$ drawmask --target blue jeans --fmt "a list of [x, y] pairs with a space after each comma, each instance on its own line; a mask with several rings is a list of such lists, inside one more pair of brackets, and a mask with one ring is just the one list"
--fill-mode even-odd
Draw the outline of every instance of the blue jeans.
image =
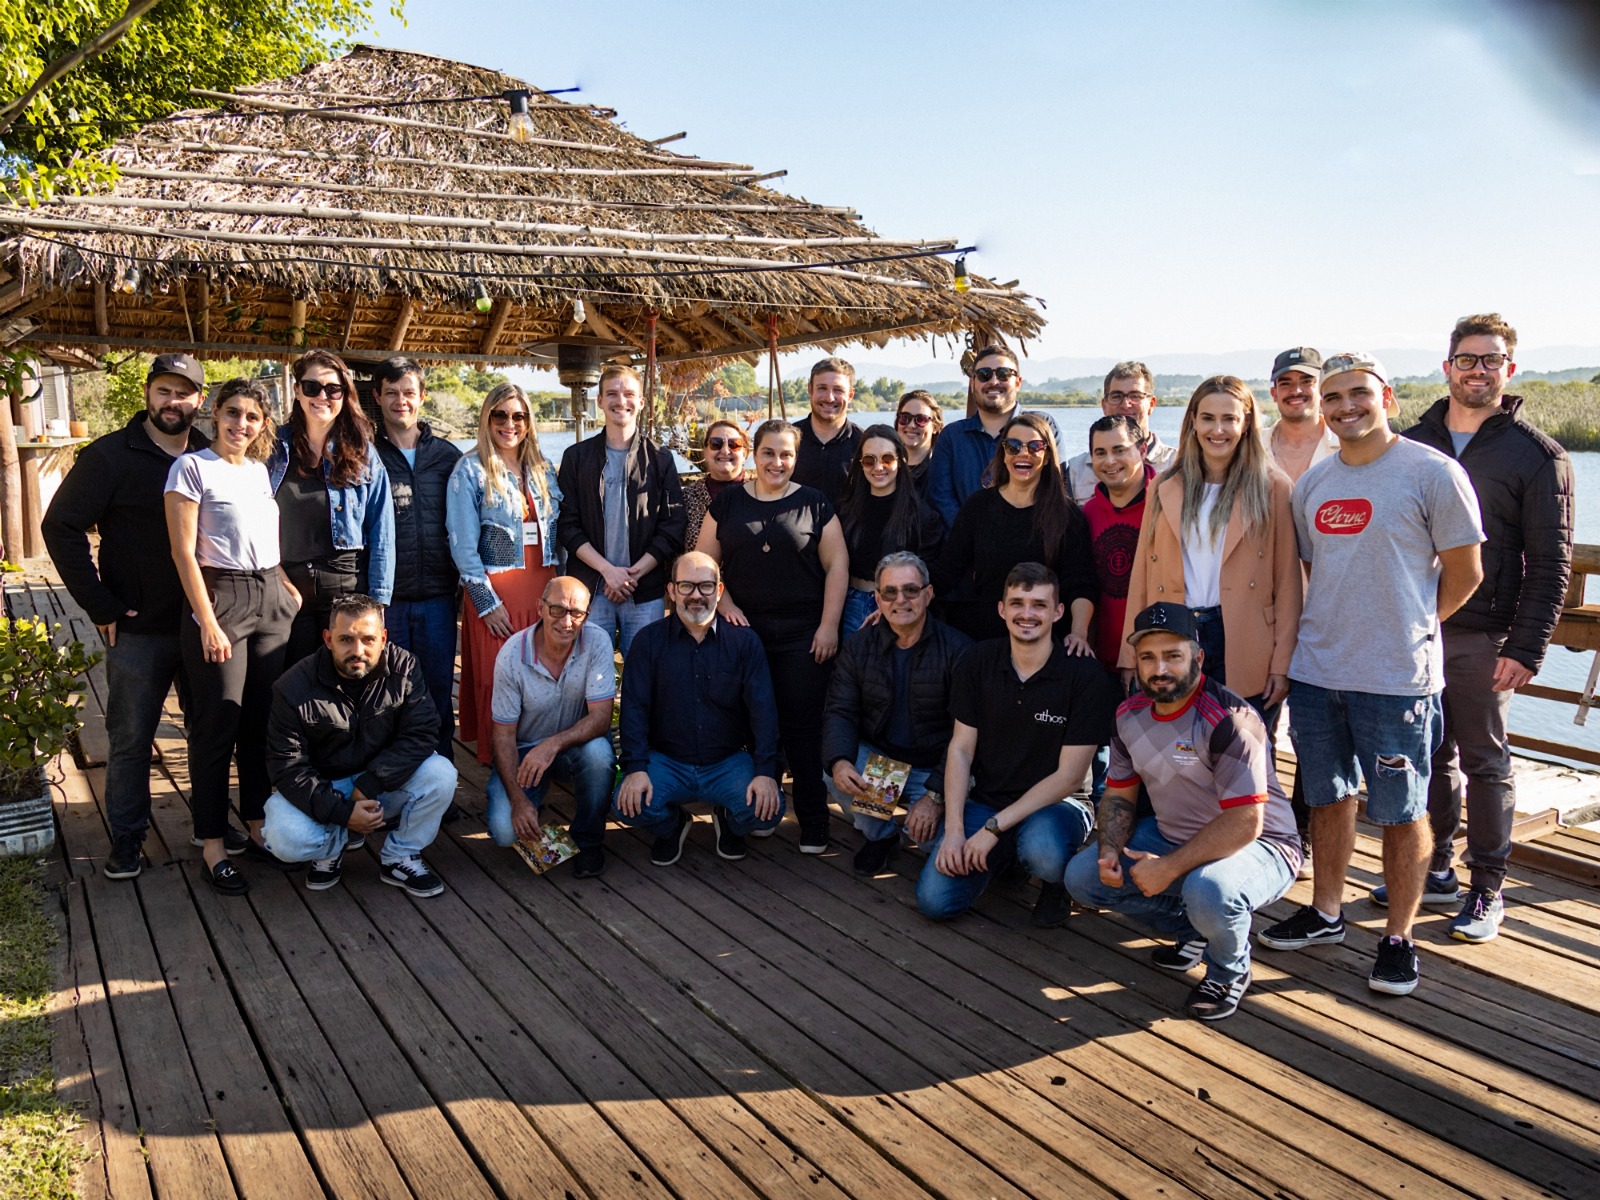
[[1410, 824], [1426, 816], [1432, 757], [1444, 740], [1442, 695], [1402, 696], [1325, 689], [1294, 679], [1290, 696], [1290, 735], [1294, 745], [1307, 804], [1313, 808], [1335, 804], [1357, 793], [1365, 779], [1368, 819], [1381, 826]]
[[[1251, 913], [1281, 898], [1296, 880], [1285, 858], [1267, 843], [1258, 839], [1234, 854], [1193, 869], [1156, 896], [1145, 896], [1132, 880], [1130, 870], [1133, 860], [1122, 855], [1123, 883], [1119, 889], [1101, 883], [1098, 870], [1099, 842], [1088, 844], [1073, 858], [1066, 871], [1066, 885], [1074, 900], [1087, 907], [1117, 911], [1146, 926], [1181, 941], [1204, 939], [1207, 977], [1231, 984], [1249, 969]], [[1163, 856], [1179, 848], [1160, 834], [1155, 817], [1146, 817], [1135, 824], [1126, 847]]]
[[1109, 744], [1097, 748], [1091, 763], [1091, 801], [1097, 805], [1104, 792], [1109, 772]]
[[695, 766], [652, 751], [646, 768], [652, 787], [652, 794], [636, 817], [628, 817], [616, 812], [617, 819], [628, 825], [643, 828], [653, 837], [671, 836], [677, 825], [679, 808], [690, 803], [704, 802], [722, 810], [731, 833], [744, 837], [757, 829], [774, 829], [782, 820], [785, 804], [781, 790], [779, 809], [773, 817], [760, 821], [747, 797], [747, 790], [754, 776], [753, 760], [747, 752], [738, 752], [716, 763], [705, 766]]
[[[1031, 874], [1047, 885], [1062, 883], [1068, 861], [1084, 842], [1094, 821], [1091, 811], [1079, 801], [1069, 799], [1052, 804], [1028, 816], [1013, 831], [1017, 856]], [[993, 871], [975, 871], [963, 876], [949, 876], [938, 870], [936, 859], [944, 837], [943, 829], [931, 845], [916, 887], [917, 906], [924, 915], [935, 920], [950, 919], [968, 910], [989, 884]], [[967, 838], [980, 831], [987, 820], [999, 811], [968, 798], [964, 810], [964, 827]]]
[[873, 591], [850, 588], [847, 593], [840, 626], [841, 638], [846, 638], [859, 630], [866, 619], [873, 613], [878, 611], [876, 597]]
[[650, 601], [627, 601], [620, 605], [614, 603], [598, 590], [592, 595], [586, 624], [605, 632], [607, 636], [617, 639], [624, 660], [639, 629], [665, 616], [665, 601], [660, 598]]
[[[893, 820], [883, 819], [853, 810], [852, 796], [836, 788], [830, 775], [825, 775], [828, 791], [844, 813], [852, 817], [855, 828], [862, 832], [868, 841], [884, 840], [895, 836], [899, 825]], [[911, 768], [899, 802], [909, 809], [925, 792], [930, 769]], [[881, 752], [874, 747], [862, 742], [854, 764], [857, 773], [864, 773], [867, 760], [872, 755]]]
[[[385, 864], [419, 856], [437, 836], [441, 817], [453, 798], [457, 780], [456, 766], [440, 756], [431, 754], [399, 788], [376, 797], [388, 821], [394, 823], [385, 840], [380, 857]], [[275, 791], [266, 802], [263, 840], [274, 855], [284, 862], [295, 863], [332, 858], [343, 851], [351, 831], [345, 826], [320, 823]], [[332, 781], [335, 789], [348, 796], [355, 785], [355, 777]]]
[[[567, 748], [558, 754], [537, 784], [522, 790], [530, 803], [540, 810], [552, 778], [571, 786], [575, 808], [569, 831], [578, 849], [602, 846], [615, 775], [615, 761], [610, 737], [602, 736]], [[510, 846], [518, 839], [513, 828], [510, 796], [496, 769], [486, 785], [486, 819], [493, 842], [501, 846]], [[518, 762], [532, 749], [534, 744], [518, 744], [517, 751]]]
[[447, 759], [453, 759], [453, 691], [457, 638], [457, 598], [453, 595], [418, 600], [394, 600], [386, 610], [385, 619], [391, 642], [413, 654], [419, 660], [427, 690], [441, 718], [437, 752]]
[[122, 633], [106, 651], [106, 727], [108, 746], [105, 787], [107, 815], [113, 840], [128, 838], [142, 841], [148, 827], [151, 805], [151, 748], [168, 692], [182, 669], [181, 642], [176, 631], [171, 635]]

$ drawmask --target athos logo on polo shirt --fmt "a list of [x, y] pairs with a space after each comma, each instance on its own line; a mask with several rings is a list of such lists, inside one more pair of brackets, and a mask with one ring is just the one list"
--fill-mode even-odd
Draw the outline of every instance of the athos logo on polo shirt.
[[1373, 513], [1372, 503], [1365, 498], [1329, 500], [1317, 509], [1314, 519], [1314, 528], [1321, 533], [1335, 535], [1349, 535], [1361, 533], [1371, 520]]
[[1034, 718], [1036, 722], [1059, 725], [1067, 724], [1068, 718], [1065, 716], [1060, 716], [1053, 714], [1047, 709], [1036, 713]]

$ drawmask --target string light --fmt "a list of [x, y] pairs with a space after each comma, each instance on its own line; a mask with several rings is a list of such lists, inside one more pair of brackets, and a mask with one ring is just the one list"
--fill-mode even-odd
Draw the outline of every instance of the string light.
[[956, 261], [953, 285], [957, 293], [965, 294], [969, 292], [971, 284], [966, 267], [966, 257], [963, 253]]
[[140, 269], [135, 265], [130, 265], [117, 285], [117, 290], [127, 294], [132, 294], [138, 289], [142, 276]]
[[481, 279], [473, 279], [474, 308], [481, 314], [487, 314], [492, 310], [493, 301], [485, 285]]
[[516, 143], [526, 143], [535, 136], [536, 130], [529, 110], [530, 94], [528, 90], [520, 89], [505, 92], [504, 97], [511, 109], [508, 125], [508, 134]]
[[574, 300], [573, 313], [573, 323], [580, 325], [586, 323], [587, 315], [583, 300], [581, 296], [577, 296]]

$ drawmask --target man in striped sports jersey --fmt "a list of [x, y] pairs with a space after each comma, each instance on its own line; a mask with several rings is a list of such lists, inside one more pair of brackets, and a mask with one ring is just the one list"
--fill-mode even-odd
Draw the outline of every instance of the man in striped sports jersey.
[[[1245, 700], [1205, 676], [1194, 618], [1187, 607], [1162, 601], [1138, 613], [1131, 633], [1139, 691], [1118, 709], [1107, 786], [1098, 812], [1099, 838], [1079, 852], [1067, 867], [1066, 883], [1073, 898], [1082, 906], [1117, 911], [1176, 940], [1151, 955], [1156, 966], [1182, 973], [1203, 962], [1207, 973], [1184, 1003], [1187, 1015], [1212, 1022], [1233, 1014], [1251, 981], [1249, 940], [1252, 912], [1279, 899], [1294, 882], [1302, 849], [1290, 806], [1277, 778], [1264, 724]], [[1148, 792], [1153, 816], [1136, 818], [1140, 783]]]

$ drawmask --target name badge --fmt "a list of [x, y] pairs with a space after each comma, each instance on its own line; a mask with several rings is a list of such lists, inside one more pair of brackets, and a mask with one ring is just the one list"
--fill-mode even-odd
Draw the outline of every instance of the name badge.
[[539, 526], [538, 521], [524, 521], [522, 525], [524, 546], [536, 546], [540, 543]]

